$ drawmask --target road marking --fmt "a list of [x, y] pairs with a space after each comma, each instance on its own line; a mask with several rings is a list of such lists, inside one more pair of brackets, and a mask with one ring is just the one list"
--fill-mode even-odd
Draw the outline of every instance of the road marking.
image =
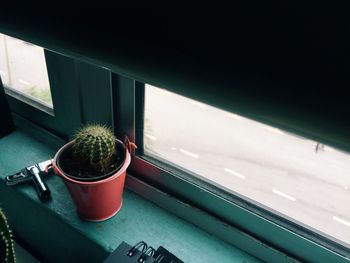
[[177, 150], [177, 148], [175, 147], [171, 147], [171, 150]]
[[20, 79], [19, 78], [19, 82], [23, 84], [28, 86], [32, 86], [32, 84], [24, 80]]
[[154, 141], [158, 140], [157, 139], [155, 136], [147, 134], [145, 134], [146, 137]]
[[201, 108], [205, 108], [208, 106], [204, 104], [196, 101], [191, 100], [190, 103], [193, 105], [197, 106]]
[[278, 190], [274, 189], [272, 189], [272, 192], [289, 200], [294, 202], [295, 200], [296, 202], [296, 198], [293, 197]]
[[236, 114], [227, 112], [226, 114], [229, 118], [234, 119], [239, 121], [243, 119], [244, 118]]
[[183, 149], [180, 149], [180, 152], [193, 158], [197, 159], [200, 157], [198, 155]]
[[236, 176], [237, 177], [241, 179], [245, 179], [245, 176], [228, 168], [224, 168], [224, 171], [231, 174]]
[[334, 220], [347, 226], [350, 227], [350, 222], [347, 221], [338, 217], [334, 216], [333, 215], [333, 220]]
[[286, 134], [279, 129], [273, 127], [267, 126], [266, 125], [265, 129], [271, 132], [276, 133], [282, 135]]

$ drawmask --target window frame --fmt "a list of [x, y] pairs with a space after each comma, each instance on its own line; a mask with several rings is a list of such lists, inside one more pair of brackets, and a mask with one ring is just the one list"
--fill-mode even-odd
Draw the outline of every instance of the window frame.
[[[166, 200], [173, 202], [175, 207], [181, 207], [185, 209], [174, 209], [179, 216], [185, 218], [194, 224], [206, 228], [210, 228], [209, 223], [198, 222], [204, 217], [214, 218], [214, 224], [224, 224], [228, 226], [228, 233], [234, 236], [238, 229], [250, 244], [265, 243], [264, 247], [269, 251], [267, 258], [275, 251], [282, 251], [276, 256], [285, 261], [283, 253], [302, 260], [311, 261], [317, 261], [321, 258], [328, 262], [347, 262], [346, 257], [350, 258], [348, 250], [340, 242], [331, 242], [317, 231], [278, 214], [279, 213], [239, 195], [229, 195], [219, 188], [200, 180], [184, 169], [174, 165], [170, 165], [143, 154], [143, 126], [144, 84], [133, 79], [112, 73], [107, 69], [55, 53], [51, 51], [45, 50], [45, 55], [54, 109], [54, 114], [45, 108], [40, 109], [23, 101], [18, 95], [7, 92], [8, 101], [13, 112], [37, 124], [62, 138], [68, 139], [82, 124], [97, 122], [112, 126], [117, 136], [122, 139], [127, 136], [139, 146], [129, 170], [127, 185], [133, 190], [160, 205]], [[199, 208], [204, 214], [189, 217], [185, 215], [188, 208], [193, 209]], [[245, 242], [240, 243], [233, 243], [244, 250], [249, 251]], [[220, 237], [226, 239], [223, 233], [214, 233]], [[146, 194], [147, 189], [153, 189], [153, 194]]]
[[[119, 77], [114, 76], [114, 89], [118, 107], [114, 111], [119, 125], [118, 136], [122, 138], [127, 136], [138, 145], [138, 149], [130, 167], [129, 172], [136, 180], [140, 180], [153, 187], [173, 196], [178, 199], [190, 205], [200, 209], [213, 216], [219, 221], [223, 221], [232, 226], [242, 230], [246, 233], [295, 258], [312, 262], [317, 261], [321, 258], [328, 262], [336, 260], [340, 262], [347, 262], [346, 258], [350, 258], [350, 254], [346, 244], [311, 227], [301, 223], [255, 201], [238, 194], [227, 193], [222, 189], [211, 184], [203, 181], [184, 169], [173, 164], [168, 164], [150, 156], [145, 156], [143, 152], [143, 124], [144, 92], [145, 88], [143, 83], [131, 80], [123, 80]], [[189, 218], [192, 223], [197, 224], [198, 218]], [[140, 192], [140, 188], [135, 190]]]
[[[108, 126], [112, 126], [112, 114], [113, 110], [112, 101], [111, 74], [109, 70], [84, 62], [69, 57], [44, 49], [44, 53], [51, 93], [53, 109], [38, 100], [30, 97], [10, 87], [4, 86], [11, 111], [31, 121], [35, 124], [39, 125], [52, 133], [66, 140], [73, 136], [79, 127], [83, 124], [89, 123], [102, 122]], [[93, 102], [100, 111], [96, 111], [94, 107], [88, 106]], [[98, 84], [98, 89], [95, 88]]]

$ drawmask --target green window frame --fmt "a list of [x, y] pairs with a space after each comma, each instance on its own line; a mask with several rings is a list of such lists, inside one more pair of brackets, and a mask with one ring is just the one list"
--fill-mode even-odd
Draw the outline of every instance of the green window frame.
[[222, 190], [210, 184], [199, 180], [188, 171], [144, 155], [143, 150], [143, 124], [144, 84], [133, 78], [127, 77], [113, 73], [107, 69], [46, 50], [45, 54], [52, 96], [54, 111], [24, 101], [18, 94], [11, 92], [6, 93], [12, 111], [55, 134], [62, 138], [67, 139], [83, 124], [96, 122], [106, 124], [113, 127], [117, 137], [123, 138], [127, 136], [139, 146], [138, 150], [129, 169], [127, 187], [163, 207], [199, 226], [206, 229], [221, 238], [267, 261], [276, 262], [291, 261], [295, 258], [305, 261], [318, 262], [347, 262], [350, 257], [349, 247], [319, 233], [315, 230], [300, 224], [239, 195], [228, 194]]
[[111, 74], [108, 70], [71, 58], [52, 52], [48, 50], [44, 50], [45, 58], [48, 74], [53, 104], [53, 109], [33, 99], [21, 94], [10, 87], [5, 87], [5, 89], [11, 110], [16, 114], [27, 119], [60, 137], [66, 139], [72, 136], [81, 125], [87, 123], [100, 122], [110, 126], [112, 125], [112, 112], [111, 89], [110, 81], [111, 79]]
[[[238, 239], [233, 230], [228, 228], [228, 232], [216, 231], [218, 236], [246, 251], [261, 254], [264, 260], [281, 262], [285, 260], [271, 251], [266, 254], [260, 251], [250, 250], [249, 246], [255, 249], [259, 242], [267, 244], [277, 251], [281, 251], [294, 258], [300, 260], [314, 262], [347, 262], [350, 257], [350, 251], [348, 245], [324, 234], [319, 231], [285, 216], [280, 213], [238, 194], [233, 195], [209, 183], [200, 180], [188, 171], [184, 169], [149, 156], [143, 154], [143, 114], [145, 85], [141, 82], [129, 79], [122, 78], [114, 75], [114, 87], [118, 107], [115, 111], [119, 125], [118, 136], [127, 136], [137, 143], [138, 149], [129, 170], [130, 176], [166, 193], [215, 217], [217, 220], [214, 224], [218, 226], [223, 222], [248, 234], [251, 238], [245, 236]], [[210, 228], [209, 224], [203, 224], [199, 221], [203, 219], [194, 216], [188, 218], [186, 209], [182, 210], [172, 206], [168, 209], [177, 211], [178, 215], [202, 227]], [[144, 194], [144, 196], [159, 204], [164, 203], [161, 195]], [[135, 190], [140, 192], [140, 186], [134, 186]], [[163, 205], [166, 209], [168, 205]]]

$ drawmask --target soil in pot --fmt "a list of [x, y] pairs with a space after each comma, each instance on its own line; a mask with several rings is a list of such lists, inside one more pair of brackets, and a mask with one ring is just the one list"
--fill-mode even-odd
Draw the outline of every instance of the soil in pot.
[[124, 163], [125, 159], [126, 149], [123, 143], [116, 141], [116, 151], [112, 158], [111, 164], [105, 172], [96, 171], [88, 164], [82, 161], [75, 158], [73, 154], [72, 145], [71, 145], [64, 150], [59, 157], [57, 163], [58, 167], [69, 177], [76, 180], [81, 181], [95, 181], [104, 179], [109, 177], [116, 173], [120, 169]]

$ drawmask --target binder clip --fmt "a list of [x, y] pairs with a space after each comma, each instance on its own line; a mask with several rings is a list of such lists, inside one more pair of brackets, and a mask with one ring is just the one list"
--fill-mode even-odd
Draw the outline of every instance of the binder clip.
[[[153, 257], [154, 253], [155, 253], [155, 249], [151, 246], [149, 246], [146, 250], [146, 251], [142, 253], [138, 260], [139, 263], [146, 263], [147, 258], [149, 258]], [[154, 260], [151, 261], [154, 262]]]
[[160, 247], [155, 251], [154, 256], [155, 259], [159, 261], [155, 261], [155, 262], [164, 263], [184, 263], [183, 261], [178, 258], [173, 254], [163, 247], [162, 246], [158, 246]]
[[122, 242], [117, 248], [103, 263], [117, 263], [115, 262], [122, 263], [185, 263], [179, 259], [174, 255], [168, 251], [168, 250], [161, 246], [156, 250], [152, 246], [148, 246], [144, 241], [141, 241], [136, 244], [132, 246], [125, 242]]
[[114, 262], [123, 263], [153, 263], [157, 262], [161, 263], [161, 261], [156, 261], [153, 257], [155, 250], [153, 247], [147, 245], [144, 241], [141, 241], [136, 244], [132, 246], [125, 242], [122, 242], [117, 248], [104, 262], [105, 263], [116, 263]]
[[38, 196], [41, 201], [48, 201], [51, 197], [51, 193], [46, 183], [43, 181], [42, 176], [46, 176], [54, 171], [51, 166], [52, 159], [45, 161], [29, 166], [14, 174], [5, 177], [5, 181], [6, 185], [10, 186], [14, 186], [20, 184], [29, 183], [34, 184], [36, 191]]

